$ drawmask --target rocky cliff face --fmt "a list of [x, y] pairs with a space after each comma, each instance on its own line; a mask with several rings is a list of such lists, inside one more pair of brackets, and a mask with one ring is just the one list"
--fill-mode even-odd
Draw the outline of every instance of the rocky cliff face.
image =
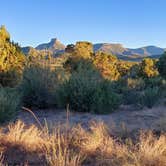
[[36, 47], [37, 50], [44, 50], [45, 49], [50, 50], [56, 52], [57, 51], [64, 50], [65, 49], [65, 45], [60, 42], [57, 38], [54, 38], [49, 41], [51, 42], [41, 44]]

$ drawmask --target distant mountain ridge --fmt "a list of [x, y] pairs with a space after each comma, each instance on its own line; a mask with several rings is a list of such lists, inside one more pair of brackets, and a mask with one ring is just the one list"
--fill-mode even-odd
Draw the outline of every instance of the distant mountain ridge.
[[48, 53], [52, 55], [60, 54], [63, 53], [66, 47], [65, 45], [60, 42], [57, 38], [53, 38], [49, 41], [51, 42], [45, 43], [39, 44], [39, 45], [35, 47], [36, 48], [30, 46], [24, 47], [22, 47], [22, 52], [26, 55], [33, 53], [34, 54], [44, 54], [46, 55]]
[[[143, 59], [141, 58], [148, 57], [157, 58], [161, 56], [166, 50], [165, 48], [161, 48], [156, 46], [147, 46], [134, 49], [132, 48], [125, 48], [122, 44], [106, 43], [98, 43], [93, 45], [94, 47], [94, 52], [101, 51], [106, 53], [110, 53], [116, 55], [118, 58], [126, 60], [134, 58]], [[48, 43], [44, 43], [40, 44], [36, 47], [35, 48], [31, 47], [23, 47], [22, 50], [25, 53], [23, 54], [28, 54], [28, 52], [33, 50], [34, 52], [35, 50], [38, 52], [45, 50], [52, 52], [52, 54], [60, 54], [64, 52], [66, 46], [62, 43], [56, 38], [52, 38]]]
[[122, 44], [117, 44], [103, 43], [97, 43], [99, 44], [94, 44], [94, 50], [95, 52], [100, 51], [107, 53], [111, 53], [117, 55], [122, 55], [123, 53], [129, 51], [125, 48], [124, 48]]
[[94, 44], [94, 49], [95, 53], [97, 51], [101, 51], [107, 53], [111, 53], [117, 55], [130, 56], [134, 55], [141, 56], [145, 56], [143, 57], [150, 56], [159, 55], [163, 54], [166, 50], [165, 48], [161, 48], [156, 46], [150, 46], [142, 47], [134, 49], [122, 47], [124, 46], [122, 44], [118, 44], [102, 43], [97, 43], [99, 44]]

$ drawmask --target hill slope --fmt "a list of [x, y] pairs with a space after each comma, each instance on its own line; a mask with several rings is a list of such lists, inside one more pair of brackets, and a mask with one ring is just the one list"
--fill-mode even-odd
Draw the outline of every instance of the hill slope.
[[[93, 45], [94, 47], [94, 52], [100, 51], [111, 54], [117, 55], [118, 58], [125, 60], [138, 61], [145, 57], [158, 58], [166, 51], [166, 49], [155, 46], [147, 46], [134, 49], [129, 48], [125, 48], [122, 44], [104, 43], [98, 43]], [[65, 50], [65, 45], [58, 40], [57, 38], [54, 38], [49, 41], [51, 42], [39, 44], [38, 46], [34, 48], [32, 47], [23, 47], [22, 50], [26, 55], [31, 51], [35, 52], [48, 51], [52, 53], [52, 55], [58, 55], [64, 52]]]
[[120, 44], [100, 43], [97, 43], [99, 44], [94, 44], [94, 49], [95, 53], [97, 51], [102, 51], [107, 53], [111, 53], [117, 55], [130, 56], [134, 55], [146, 57], [146, 56], [150, 56], [159, 55], [163, 54], [166, 49], [154, 46], [148, 46], [134, 49], [122, 47], [124, 46]]

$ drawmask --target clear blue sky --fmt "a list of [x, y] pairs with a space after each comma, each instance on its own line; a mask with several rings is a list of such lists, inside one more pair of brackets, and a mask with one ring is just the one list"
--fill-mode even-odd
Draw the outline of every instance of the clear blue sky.
[[75, 41], [84, 40], [90, 41], [94, 43], [102, 42], [121, 43], [127, 47], [138, 47], [146, 45], [155, 45], [163, 47], [166, 47], [166, 0], [0, 0], [0, 25], [5, 25], [10, 33], [12, 38], [15, 42], [19, 42], [23, 46], [30, 45], [35, 46], [40, 43], [47, 42], [52, 38], [56, 37], [66, 44], [71, 43], [75, 43]]

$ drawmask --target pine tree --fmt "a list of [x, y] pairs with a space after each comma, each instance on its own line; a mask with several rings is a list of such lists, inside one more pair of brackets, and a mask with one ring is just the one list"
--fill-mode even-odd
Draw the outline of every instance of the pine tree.
[[157, 64], [157, 65], [159, 72], [161, 75], [162, 76], [166, 78], [166, 51], [160, 58]]
[[93, 62], [96, 67], [101, 73], [104, 78], [111, 80], [115, 80], [119, 79], [120, 75], [120, 74], [117, 68], [117, 64], [118, 60], [115, 56], [101, 52], [97, 52], [95, 55]]
[[0, 29], [0, 84], [4, 85], [10, 85], [14, 80], [14, 82], [19, 78], [16, 78], [16, 75], [20, 75], [23, 69], [25, 61], [25, 57], [21, 51], [21, 50], [18, 44], [15, 43], [10, 41], [10, 36], [5, 27], [6, 26], [1, 26]]
[[147, 78], [152, 77], [153, 77], [158, 75], [158, 71], [156, 67], [155, 62], [154, 60], [149, 58], [144, 58], [146, 59], [143, 59], [140, 65], [141, 65], [141, 71], [140, 71], [142, 76], [145, 77], [149, 77]]

